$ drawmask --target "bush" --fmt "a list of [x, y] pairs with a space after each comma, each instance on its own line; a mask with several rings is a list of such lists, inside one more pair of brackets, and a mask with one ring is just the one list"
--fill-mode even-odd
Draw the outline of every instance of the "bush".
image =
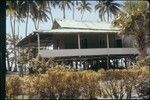
[[22, 80], [21, 82], [20, 77], [16, 76], [15, 77], [11, 76], [7, 77], [6, 78], [6, 95], [8, 99], [13, 99], [17, 96], [21, 94], [22, 94]]
[[137, 90], [139, 97], [142, 97], [144, 99], [149, 99], [150, 97], [150, 80], [148, 79], [146, 79], [144, 80], [137, 85]]
[[136, 67], [128, 69], [118, 70], [108, 70], [106, 71], [102, 69], [97, 72], [90, 70], [78, 71], [74, 69], [70, 69], [70, 67], [62, 66], [58, 65], [56, 66], [51, 68], [46, 71], [45, 74], [39, 74], [31, 75], [23, 77], [8, 77], [6, 81], [7, 85], [6, 84], [7, 96], [9, 98], [14, 98], [11, 96], [19, 95], [20, 93], [24, 94], [28, 94], [30, 97], [30, 99], [93, 99], [99, 96], [104, 98], [121, 99], [125, 98], [127, 99], [131, 99], [132, 97], [132, 93], [136, 90], [139, 95], [139, 97], [147, 95], [149, 93], [148, 88], [149, 90], [149, 85], [148, 81], [149, 77], [149, 71], [148, 67]]
[[138, 66], [149, 66], [150, 68], [150, 56], [145, 57], [144, 59], [137, 62]]
[[47, 59], [39, 57], [40, 58], [34, 58], [29, 61], [30, 68], [29, 66], [28, 70], [29, 68], [29, 74], [43, 74], [50, 68], [54, 66], [55, 66], [56, 62], [55, 64], [52, 58]]

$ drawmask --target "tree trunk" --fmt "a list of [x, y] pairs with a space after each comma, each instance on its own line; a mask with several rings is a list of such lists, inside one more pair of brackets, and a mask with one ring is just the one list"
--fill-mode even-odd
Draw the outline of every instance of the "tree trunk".
[[52, 12], [50, 8], [50, 13], [52, 24], [54, 22]]
[[18, 39], [19, 37], [19, 21], [18, 23]]
[[109, 10], [107, 8], [107, 19], [108, 17], [107, 22], [109, 22]]
[[17, 71], [17, 57], [16, 50], [16, 46], [15, 42], [16, 44], [15, 38], [16, 40], [15, 34], [16, 30], [15, 32], [15, 18], [14, 21], [14, 34], [13, 38], [14, 44], [13, 42], [14, 48], [14, 60], [15, 58], [14, 62], [15, 66], [14, 65], [14, 70], [12, 71]]
[[73, 4], [73, 20], [74, 20], [75, 8], [74, 1]]
[[14, 64], [15, 62], [14, 70], [12, 71], [16, 72], [17, 70], [17, 60], [16, 47], [14, 43], [14, 57], [15, 59]]
[[82, 14], [81, 17], [81, 21], [83, 19], [84, 11], [80, 14]]
[[9, 59], [9, 54], [7, 48], [6, 51], [6, 56], [8, 68], [8, 71], [12, 71], [11, 70]]
[[27, 34], [28, 24], [29, 12], [28, 13], [26, 21], [26, 27], [25, 32], [25, 36], [27, 36]]
[[10, 22], [12, 34], [13, 37], [13, 35], [14, 30], [12, 20], [12, 16], [10, 16]]
[[63, 17], [65, 20], [65, 7], [63, 7]]
[[35, 19], [33, 19], [35, 30], [37, 30], [37, 24]]
[[134, 20], [135, 24], [133, 28], [134, 28], [136, 41], [137, 43], [137, 47], [140, 53], [137, 60], [140, 60], [146, 57], [147, 52], [146, 48], [147, 50], [147, 38], [146, 40], [147, 36], [145, 30], [144, 26], [143, 28], [144, 25], [142, 23], [135, 20], [135, 22]]
[[50, 5], [50, 3], [48, 3], [49, 9], [50, 9], [50, 13], [52, 24], [53, 22], [53, 17]]
[[37, 29], [39, 29], [39, 26], [40, 20], [38, 20], [37, 25]]
[[142, 32], [140, 33], [138, 33], [137, 37], [136, 37], [139, 51], [140, 53], [138, 60], [140, 60], [146, 57], [147, 52], [146, 47], [146, 38], [144, 33]]
[[[12, 16], [10, 14], [10, 22], [12, 34], [13, 39], [14, 37], [14, 31], [12, 19]], [[12, 67], [13, 66], [10, 66], [10, 72]]]

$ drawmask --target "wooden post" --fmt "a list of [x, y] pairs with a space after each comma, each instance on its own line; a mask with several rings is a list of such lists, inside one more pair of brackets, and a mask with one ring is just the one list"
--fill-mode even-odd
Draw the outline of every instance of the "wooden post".
[[107, 69], [109, 69], [109, 54], [107, 57]]
[[126, 56], [124, 61], [125, 65], [125, 68], [127, 68], [127, 63], [126, 60], [127, 62], [126, 58]]
[[106, 36], [107, 40], [107, 48], [109, 48], [109, 39], [108, 32]]
[[37, 32], [37, 36], [38, 48], [38, 55], [39, 57], [40, 47], [40, 37], [38, 33]]
[[77, 70], [78, 68], [78, 61], [75, 61], [76, 67]]
[[81, 48], [80, 43], [80, 34], [78, 32], [78, 49], [80, 49]]

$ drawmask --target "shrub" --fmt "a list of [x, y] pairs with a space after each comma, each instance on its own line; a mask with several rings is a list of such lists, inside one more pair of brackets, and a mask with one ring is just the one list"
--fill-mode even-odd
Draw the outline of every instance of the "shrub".
[[22, 94], [22, 89], [21, 84], [22, 86], [22, 80], [21, 82], [20, 77], [16, 76], [15, 77], [11, 76], [7, 77], [6, 78], [6, 95], [8, 99], [14, 99], [15, 97], [16, 96]]
[[113, 99], [123, 99], [121, 98], [131, 99], [132, 97], [132, 92], [136, 90], [140, 97], [142, 96], [146, 96], [148, 93], [149, 85], [148, 81], [149, 77], [149, 72], [148, 67], [136, 67], [127, 69], [119, 70], [108, 70], [106, 71], [102, 69], [97, 72], [90, 70], [84, 70], [84, 71], [72, 69], [68, 66], [67, 67], [59, 65], [52, 67], [45, 72], [45, 74], [39, 74], [31, 75], [23, 77], [7, 77], [6, 81], [7, 85], [6, 89], [7, 97], [10, 98], [15, 98], [12, 96], [18, 95], [21, 93], [30, 95], [30, 99], [93, 99], [99, 96], [104, 98], [109, 97]]
[[137, 90], [139, 97], [143, 97], [141, 98], [146, 99], [150, 98], [150, 83], [149, 79], [146, 79], [144, 80], [137, 85]]
[[138, 66], [149, 66], [150, 68], [150, 56], [148, 56], [143, 59], [137, 62]]
[[41, 73], [39, 74], [44, 74], [48, 69], [54, 66], [55, 66], [56, 62], [55, 64], [52, 58], [47, 59], [39, 57], [40, 58], [34, 58], [29, 61], [29, 66], [30, 64], [29, 70], [29, 74], [38, 74]]

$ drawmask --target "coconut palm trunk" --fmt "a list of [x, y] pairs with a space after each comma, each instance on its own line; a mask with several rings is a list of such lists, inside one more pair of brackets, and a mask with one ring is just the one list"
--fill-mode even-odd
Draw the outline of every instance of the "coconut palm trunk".
[[7, 61], [8, 71], [11, 71], [11, 68], [9, 58], [9, 53], [7, 49], [6, 50], [6, 57]]
[[27, 36], [28, 25], [29, 15], [29, 10], [28, 13], [26, 21], [26, 25], [25, 32], [25, 36]]
[[73, 21], [74, 19], [75, 9], [74, 0], [73, 3]]
[[14, 35], [14, 31], [13, 24], [12, 20], [13, 20], [12, 16], [10, 14], [10, 22], [12, 34], [12, 37]]
[[63, 18], [65, 19], [66, 18], [65, 13], [65, 7], [63, 7]]
[[136, 36], [137, 43], [138, 45], [138, 49], [140, 53], [139, 58], [139, 60], [144, 59], [142, 58], [146, 57], [147, 52], [146, 47], [146, 41], [145, 34], [141, 33], [137, 33], [139, 34]]
[[54, 21], [51, 9], [50, 8], [50, 13], [52, 24]]
[[107, 22], [109, 22], [109, 9], [107, 9]]
[[51, 3], [48, 3], [49, 11], [52, 23], [54, 22], [54, 19], [52, 14], [52, 10], [50, 4]]
[[81, 17], [81, 21], [83, 19], [84, 11], [83, 10]]

